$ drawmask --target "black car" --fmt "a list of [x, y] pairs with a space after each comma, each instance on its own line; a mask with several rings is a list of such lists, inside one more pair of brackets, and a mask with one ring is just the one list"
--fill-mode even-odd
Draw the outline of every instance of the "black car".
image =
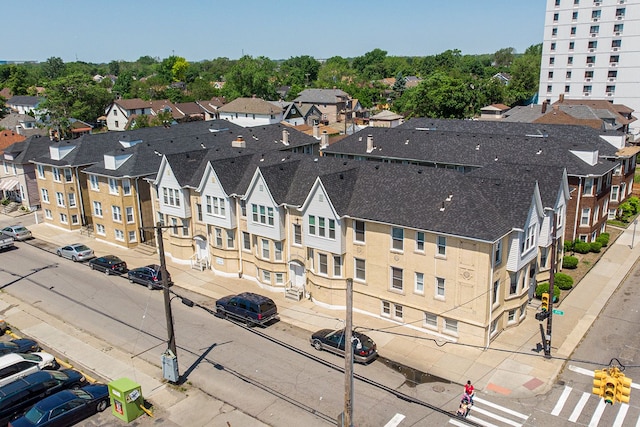
[[72, 390], [63, 390], [41, 400], [30, 409], [21, 417], [10, 422], [8, 426], [17, 427], [27, 427], [36, 426], [40, 427], [49, 426], [71, 426], [98, 412], [104, 411], [110, 404], [108, 389], [107, 385], [99, 384], [95, 384]]
[[5, 425], [11, 420], [19, 416], [30, 407], [46, 396], [59, 391], [71, 388], [79, 388], [86, 384], [85, 377], [77, 371], [70, 369], [54, 371], [45, 370], [37, 372], [0, 387], [0, 425]]
[[[127, 275], [130, 282], [144, 285], [151, 289], [162, 289], [162, 281], [161, 266], [154, 264], [141, 267], [139, 267], [128, 271]], [[170, 287], [172, 284], [171, 277], [168, 271], [167, 273], [167, 282]]]
[[[312, 334], [310, 341], [312, 346], [318, 351], [325, 350], [332, 352], [339, 355], [344, 356], [345, 350], [345, 340], [344, 329], [339, 330], [323, 329]], [[355, 331], [352, 333], [353, 339], [353, 343], [354, 361], [365, 364], [370, 362], [378, 356], [377, 351], [377, 347], [374, 341], [364, 334]]]
[[40, 347], [36, 341], [29, 339], [15, 339], [10, 341], [4, 342], [0, 342], [0, 356], [11, 353], [24, 353], [35, 352], [40, 351]]
[[232, 295], [221, 298], [216, 303], [216, 310], [218, 315], [224, 318], [228, 316], [238, 319], [245, 322], [248, 327], [259, 325], [263, 326], [272, 320], [277, 318], [277, 307], [274, 301], [270, 298], [254, 293], [246, 292], [236, 295]]
[[117, 275], [123, 274], [127, 271], [127, 267], [126, 262], [122, 260], [118, 257], [114, 255], [107, 255], [91, 259], [88, 263], [89, 267], [93, 270], [101, 271], [108, 275], [112, 274]]

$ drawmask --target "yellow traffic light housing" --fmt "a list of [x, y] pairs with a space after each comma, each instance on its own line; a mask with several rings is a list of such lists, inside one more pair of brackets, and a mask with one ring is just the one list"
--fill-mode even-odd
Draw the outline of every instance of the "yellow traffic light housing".
[[603, 395], [605, 403], [613, 405], [615, 403], [617, 394], [617, 378], [607, 375], [604, 381], [604, 393]]
[[542, 303], [541, 304], [541, 310], [545, 312], [547, 312], [549, 309], [549, 293], [545, 293], [547, 292], [543, 293], [542, 292], [541, 299]]
[[594, 376], [593, 383], [592, 394], [598, 395], [600, 397], [604, 397], [604, 390], [605, 380], [607, 376], [607, 370], [594, 370]]

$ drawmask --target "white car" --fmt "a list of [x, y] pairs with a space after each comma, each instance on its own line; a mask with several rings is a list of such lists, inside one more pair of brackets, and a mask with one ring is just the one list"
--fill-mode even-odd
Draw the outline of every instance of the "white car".
[[95, 257], [94, 251], [86, 245], [79, 243], [69, 245], [60, 247], [56, 249], [56, 254], [61, 257], [64, 257], [70, 259], [75, 262], [80, 261], [84, 261]]
[[48, 353], [42, 352], [36, 352], [32, 353], [12, 353], [0, 357], [0, 386], [3, 386], [15, 380], [43, 369], [57, 369], [59, 365], [54, 356]]

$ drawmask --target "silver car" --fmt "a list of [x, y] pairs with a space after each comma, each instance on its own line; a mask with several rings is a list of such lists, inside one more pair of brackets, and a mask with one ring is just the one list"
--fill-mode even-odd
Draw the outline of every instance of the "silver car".
[[80, 261], [84, 261], [95, 257], [94, 251], [87, 246], [83, 244], [79, 243], [74, 244], [65, 246], [57, 248], [56, 253], [58, 256], [63, 257], [70, 259], [75, 262]]
[[32, 232], [25, 227], [21, 225], [13, 225], [3, 228], [1, 231], [10, 236], [15, 240], [23, 241], [22, 240], [30, 239], [32, 236]]

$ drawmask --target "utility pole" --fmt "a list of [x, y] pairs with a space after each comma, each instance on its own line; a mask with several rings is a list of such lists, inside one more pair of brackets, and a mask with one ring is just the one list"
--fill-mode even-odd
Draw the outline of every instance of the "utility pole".
[[551, 265], [550, 269], [549, 290], [550, 297], [549, 298], [548, 309], [547, 326], [544, 349], [545, 357], [550, 359], [551, 355], [551, 344], [552, 328], [553, 306], [555, 285], [555, 281], [557, 241], [556, 237], [557, 231], [555, 208], [551, 214], [552, 228], [552, 239], [551, 250], [552, 250], [550, 259]]
[[353, 288], [353, 280], [350, 278], [346, 278], [346, 310], [345, 333], [344, 337], [345, 341], [345, 386], [344, 409], [341, 427], [353, 427], [352, 419], [353, 415], [353, 379], [354, 381], [353, 370], [354, 357], [353, 348], [352, 331], [353, 327], [352, 322]]

